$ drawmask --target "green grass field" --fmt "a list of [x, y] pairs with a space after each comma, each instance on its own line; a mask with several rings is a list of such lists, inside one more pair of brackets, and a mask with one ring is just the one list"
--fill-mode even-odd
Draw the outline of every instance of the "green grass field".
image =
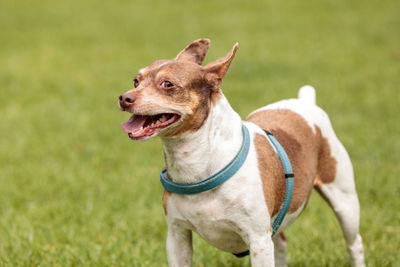
[[[117, 108], [117, 96], [133, 86], [131, 81], [138, 69], [159, 58], [172, 58], [193, 39], [209, 37], [213, 43], [205, 61], [211, 61], [227, 53], [236, 40], [240, 43], [238, 53], [224, 82], [223, 89], [232, 106], [244, 117], [253, 109], [278, 100], [296, 96], [299, 86], [310, 83], [317, 89], [317, 103], [328, 112], [338, 135], [348, 150], [353, 161], [361, 207], [361, 233], [364, 240], [366, 258], [368, 266], [399, 266], [400, 232], [400, 163], [400, 118], [399, 114], [400, 54], [400, 2], [395, 0], [283, 1], [173, 1], [101, 1], [1, 0], [0, 8], [0, 266], [166, 266], [165, 240], [166, 228], [161, 202], [162, 192], [158, 174], [164, 163], [159, 139], [137, 144], [130, 141], [119, 125], [130, 116]], [[305, 213], [287, 230], [289, 266], [349, 266], [344, 240], [334, 214], [317, 194], [313, 194]], [[194, 243], [194, 266], [250, 266], [249, 258], [238, 259], [231, 255], [217, 250], [195, 236]]]

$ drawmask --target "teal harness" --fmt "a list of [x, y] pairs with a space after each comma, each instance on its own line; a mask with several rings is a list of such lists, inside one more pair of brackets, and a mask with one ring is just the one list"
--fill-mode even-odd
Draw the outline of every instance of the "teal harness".
[[[243, 141], [239, 151], [229, 164], [217, 173], [199, 182], [188, 184], [177, 183], [170, 180], [167, 174], [166, 168], [163, 169], [160, 174], [160, 180], [162, 185], [167, 191], [178, 194], [195, 194], [207, 191], [215, 188], [223, 183], [233, 176], [241, 167], [247, 158], [250, 146], [250, 137], [249, 132], [246, 126], [242, 124]], [[271, 132], [264, 130], [267, 136], [275, 148], [282, 163], [285, 174], [286, 186], [284, 201], [278, 214], [272, 226], [272, 236], [274, 236], [281, 224], [289, 208], [291, 201], [293, 192], [294, 176], [290, 162], [290, 161], [285, 151], [278, 141], [275, 138]], [[236, 256], [241, 257], [249, 255], [249, 250], [238, 254], [233, 254]]]

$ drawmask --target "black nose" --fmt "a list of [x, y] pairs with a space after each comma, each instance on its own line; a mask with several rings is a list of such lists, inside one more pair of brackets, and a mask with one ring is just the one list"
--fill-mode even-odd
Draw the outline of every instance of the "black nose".
[[131, 105], [135, 102], [136, 98], [134, 95], [127, 93], [120, 95], [119, 98], [119, 102], [121, 106], [126, 107]]

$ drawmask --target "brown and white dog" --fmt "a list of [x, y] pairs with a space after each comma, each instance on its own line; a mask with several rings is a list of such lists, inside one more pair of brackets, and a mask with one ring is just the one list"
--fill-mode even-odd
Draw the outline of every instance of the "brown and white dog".
[[[326, 113], [315, 104], [315, 90], [308, 85], [300, 89], [298, 98], [285, 100], [265, 106], [252, 112], [245, 121], [233, 110], [221, 91], [221, 84], [238, 48], [237, 43], [227, 55], [202, 67], [202, 64], [210, 43], [209, 39], [199, 39], [190, 44], [172, 60], [159, 60], [140, 70], [134, 80], [135, 88], [118, 97], [120, 108], [134, 115], [121, 126], [132, 140], [144, 140], [156, 136], [161, 137], [168, 175], [176, 183], [192, 183], [200, 181], [216, 173], [229, 163], [236, 154], [242, 143], [242, 124], [246, 125], [250, 133], [251, 143], [248, 155], [242, 167], [227, 181], [215, 189], [194, 195], [179, 195], [164, 190], [163, 203], [168, 226], [167, 249], [169, 266], [190, 266], [192, 258], [192, 231], [196, 232], [212, 245], [224, 251], [238, 254], [249, 249], [252, 266], [286, 266], [286, 241], [282, 231], [295, 220], [304, 209], [314, 187], [333, 209], [340, 222], [353, 266], [364, 266], [364, 260], [362, 240], [359, 234], [359, 204], [355, 188], [352, 165], [347, 152], [336, 136]], [[285, 192], [284, 170], [277, 154], [262, 128], [271, 131], [287, 152], [294, 171], [294, 192], [289, 210], [279, 230], [280, 234], [271, 237], [271, 226], [282, 204]]]

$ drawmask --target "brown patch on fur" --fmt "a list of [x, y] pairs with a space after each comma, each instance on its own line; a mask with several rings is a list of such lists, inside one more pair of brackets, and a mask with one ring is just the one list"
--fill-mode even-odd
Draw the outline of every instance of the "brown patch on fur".
[[166, 216], [167, 214], [167, 205], [168, 197], [171, 196], [172, 193], [166, 190], [164, 190], [162, 201], [162, 205], [165, 213]]
[[331, 183], [334, 181], [336, 174], [337, 161], [336, 160], [331, 154], [331, 149], [329, 144], [327, 138], [322, 137], [321, 148], [319, 156], [319, 161], [317, 173], [318, 174], [315, 182], [318, 184], [326, 184]]
[[[330, 154], [330, 150], [326, 147], [327, 141], [324, 142], [320, 129], [316, 127], [316, 134], [302, 117], [295, 112], [285, 109], [277, 109], [275, 110], [265, 110], [257, 112], [248, 117], [247, 120], [256, 124], [262, 128], [271, 131], [285, 150], [291, 162], [294, 174], [294, 190], [291, 204], [289, 208], [289, 214], [297, 211], [303, 204], [307, 202], [310, 196], [315, 179], [320, 170], [324, 169], [331, 173], [328, 177], [335, 176], [336, 161]], [[266, 201], [271, 217], [278, 213], [283, 202], [285, 191], [285, 184], [284, 171], [278, 155], [274, 150], [265, 136], [256, 133], [254, 140], [257, 153], [259, 167], [263, 184], [263, 188]]]
[[258, 252], [253, 252], [253, 257], [256, 258], [258, 254], [256, 253]]
[[263, 190], [265, 198], [266, 203], [271, 217], [277, 212], [275, 206], [280, 204], [277, 198], [277, 194], [280, 195], [285, 189], [283, 168], [282, 167], [277, 154], [273, 151], [272, 147], [268, 143], [266, 137], [260, 134], [255, 134], [254, 140], [253, 140], [256, 150], [258, 161], [258, 167], [260, 171], [261, 177], [263, 184]]
[[179, 128], [173, 135], [178, 136], [186, 132], [192, 132], [196, 131], [202, 127], [206, 120], [210, 111], [211, 103], [210, 99], [211, 91], [204, 88], [204, 84], [200, 83], [196, 84], [195, 82], [192, 87], [191, 96], [190, 94], [190, 99], [187, 103], [190, 107], [192, 113], [188, 115], [183, 124]]

